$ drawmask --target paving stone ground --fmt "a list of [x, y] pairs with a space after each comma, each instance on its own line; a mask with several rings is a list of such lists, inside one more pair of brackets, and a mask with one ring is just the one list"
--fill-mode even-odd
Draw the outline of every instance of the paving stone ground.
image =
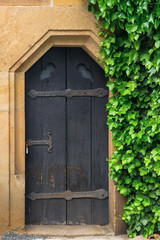
[[[63, 237], [54, 237], [40, 236], [24, 234], [14, 233], [10, 232], [12, 233], [7, 233], [3, 236], [2, 236], [1, 240], [129, 240], [130, 238], [129, 239], [126, 235], [120, 236], [115, 236], [97, 237], [93, 236], [85, 237], [67, 238]], [[145, 240], [147, 239], [142, 237], [144, 236], [138, 236], [138, 237], [131, 239], [133, 240]]]

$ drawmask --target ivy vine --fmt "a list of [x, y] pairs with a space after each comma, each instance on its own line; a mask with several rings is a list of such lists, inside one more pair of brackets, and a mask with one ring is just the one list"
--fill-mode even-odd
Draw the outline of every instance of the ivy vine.
[[100, 53], [102, 57], [105, 69], [106, 76], [115, 80], [107, 82], [107, 85], [113, 94], [107, 106], [109, 112], [108, 119], [108, 125], [113, 134], [113, 141], [115, 149], [113, 156], [109, 163], [111, 171], [110, 175], [117, 183], [117, 187], [121, 194], [129, 198], [124, 208], [124, 213], [122, 218], [128, 225], [128, 233], [130, 237], [134, 237], [139, 234], [146, 236], [155, 233], [160, 232], [160, 0], [89, 0], [89, 10], [93, 12], [98, 20], [100, 20], [100, 29], [99, 34], [103, 36], [103, 40], [100, 43], [101, 48]]

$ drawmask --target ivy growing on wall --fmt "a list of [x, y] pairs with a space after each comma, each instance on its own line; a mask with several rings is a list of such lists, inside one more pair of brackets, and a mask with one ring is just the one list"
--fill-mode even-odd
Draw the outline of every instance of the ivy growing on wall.
[[103, 40], [100, 43], [101, 48], [100, 53], [102, 57], [106, 75], [115, 81], [109, 81], [107, 85], [113, 94], [107, 106], [109, 112], [108, 119], [109, 128], [113, 134], [113, 140], [115, 151], [112, 158], [109, 162], [111, 171], [111, 176], [117, 183], [117, 187], [121, 194], [129, 198], [124, 208], [123, 220], [128, 224], [128, 233], [130, 237], [134, 237], [138, 234], [142, 234], [146, 236], [160, 231], [160, 0], [90, 0], [89, 8], [100, 22], [100, 29], [99, 34], [103, 36]]

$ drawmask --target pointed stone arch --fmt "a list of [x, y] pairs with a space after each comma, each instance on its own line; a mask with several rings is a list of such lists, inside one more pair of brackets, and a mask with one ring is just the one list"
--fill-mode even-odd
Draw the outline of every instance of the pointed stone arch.
[[[10, 229], [25, 229], [25, 72], [42, 56], [52, 47], [82, 47], [99, 65], [98, 57], [99, 59], [99, 44], [100, 38], [93, 32], [89, 30], [49, 30], [22, 56], [10, 67], [9, 72], [9, 77], [10, 95], [9, 99], [10, 119], [9, 123], [10, 125], [10, 133], [9, 131], [10, 139], [10, 192], [9, 190], [10, 201], [9, 206], [10, 204], [9, 217], [10, 221], [9, 226]], [[110, 202], [110, 214], [110, 222], [116, 234], [123, 233], [125, 228], [122, 220], [118, 216], [122, 210], [119, 211], [118, 208], [122, 209], [123, 201], [118, 192], [116, 192], [116, 188], [112, 180], [110, 180]], [[111, 156], [113, 152], [112, 140], [112, 136], [110, 132], [109, 143], [109, 155]]]

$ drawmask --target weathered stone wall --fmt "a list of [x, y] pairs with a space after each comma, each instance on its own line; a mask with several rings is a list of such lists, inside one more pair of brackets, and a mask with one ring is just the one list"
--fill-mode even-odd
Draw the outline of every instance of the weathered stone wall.
[[[0, 92], [0, 182], [0, 233], [10, 229], [23, 229], [25, 226], [25, 165], [25, 114], [24, 89], [25, 73], [51, 46], [78, 46], [83, 48], [95, 61], [98, 56], [99, 46], [100, 39], [98, 35], [98, 30], [96, 26], [97, 22], [92, 14], [87, 11], [87, 0], [7, 0], [0, 0]], [[125, 228], [123, 221], [118, 217], [122, 211], [123, 199], [117, 192], [114, 184], [110, 179], [110, 223], [117, 234], [122, 233]], [[112, 137], [110, 133], [110, 156], [114, 149], [111, 142]]]

